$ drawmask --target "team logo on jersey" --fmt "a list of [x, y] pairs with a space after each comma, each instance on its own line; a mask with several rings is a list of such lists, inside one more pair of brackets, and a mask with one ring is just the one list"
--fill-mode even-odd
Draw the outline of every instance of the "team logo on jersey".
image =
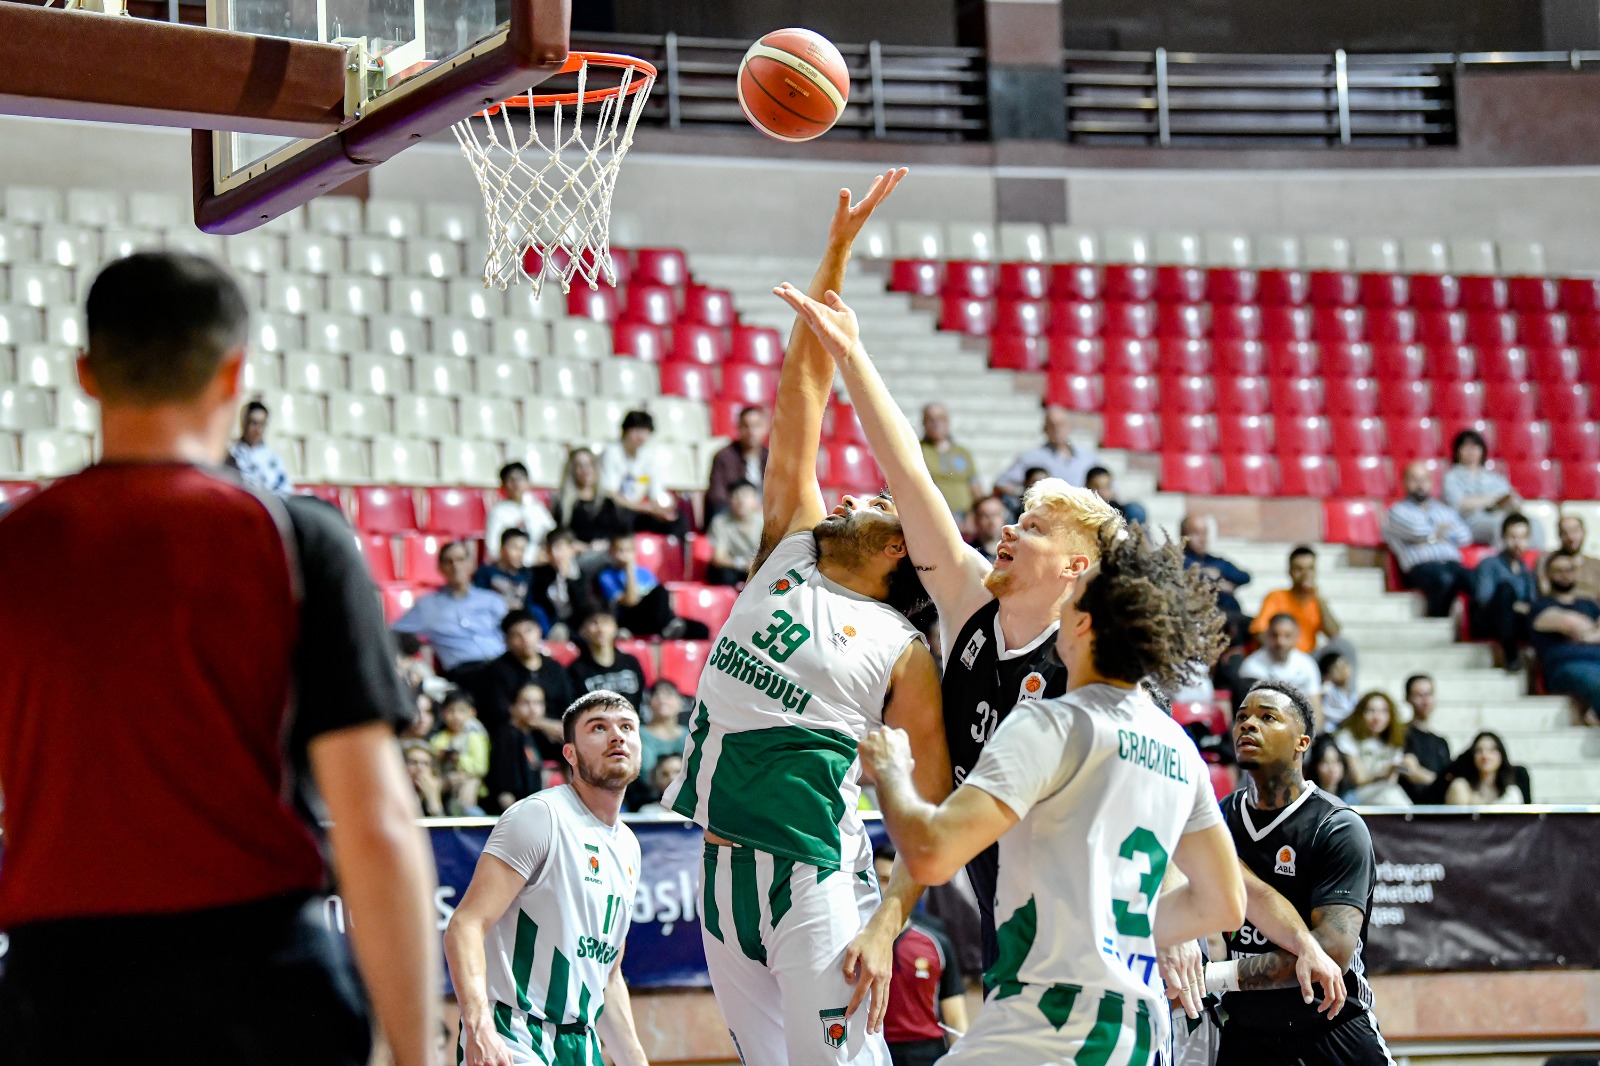
[[929, 959], [922, 957], [916, 957], [914, 961], [915, 976], [919, 979], [927, 980], [931, 978], [931, 963]]
[[769, 595], [783, 596], [805, 582], [795, 570], [789, 569], [783, 576], [768, 585]]
[[1021, 684], [1018, 700], [1040, 699], [1043, 695], [1045, 686], [1044, 676], [1039, 671], [1033, 671], [1026, 675]]
[[1285, 845], [1277, 851], [1274, 873], [1293, 877], [1296, 873], [1296, 853], [1291, 846]]
[[843, 1045], [846, 1035], [845, 1019], [846, 1015], [846, 1008], [821, 1010], [819, 1014], [822, 1023], [824, 1038], [828, 1045], [833, 1048], [838, 1048]]
[[961, 657], [961, 662], [966, 669], [972, 669], [979, 653], [987, 638], [984, 631], [980, 630], [975, 632], [963, 651]]
[[841, 652], [847, 649], [849, 640], [857, 636], [857, 631], [854, 626], [845, 625], [841, 630], [831, 635], [830, 642]]

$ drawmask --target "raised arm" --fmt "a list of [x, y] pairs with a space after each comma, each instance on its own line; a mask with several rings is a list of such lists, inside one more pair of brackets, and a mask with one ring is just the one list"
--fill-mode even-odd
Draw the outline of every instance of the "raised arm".
[[[769, 458], [763, 481], [764, 519], [761, 546], [752, 568], [757, 570], [780, 540], [795, 532], [812, 528], [826, 515], [816, 472], [823, 415], [832, 389], [833, 364], [807, 323], [798, 318], [791, 334], [779, 381], [769, 441]], [[879, 176], [860, 203], [852, 207], [849, 190], [841, 190], [823, 258], [812, 280], [811, 291], [818, 295], [842, 286], [854, 238], [869, 216], [907, 173], [902, 168]]]
[[992, 565], [964, 543], [958, 526], [925, 465], [917, 433], [893, 399], [860, 339], [857, 317], [834, 290], [818, 299], [785, 285], [774, 291], [797, 310], [840, 369], [874, 456], [886, 475], [905, 534], [908, 550], [947, 630], [955, 632], [988, 597], [982, 583]]

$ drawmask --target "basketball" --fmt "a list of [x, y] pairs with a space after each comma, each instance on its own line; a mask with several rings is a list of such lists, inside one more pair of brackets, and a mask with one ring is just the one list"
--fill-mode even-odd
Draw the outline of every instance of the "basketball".
[[798, 143], [816, 138], [831, 128], [842, 114], [849, 95], [849, 72], [842, 55], [830, 41], [811, 30], [792, 28], [770, 32], [751, 45], [741, 62], [737, 82], [738, 101], [746, 117], [757, 129], [774, 139]]

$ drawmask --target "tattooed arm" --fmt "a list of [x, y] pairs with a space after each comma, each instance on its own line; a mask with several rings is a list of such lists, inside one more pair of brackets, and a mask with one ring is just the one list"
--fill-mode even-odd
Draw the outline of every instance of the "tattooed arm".
[[[1301, 983], [1296, 971], [1297, 957], [1284, 949], [1275, 949], [1258, 955], [1248, 956], [1229, 963], [1213, 964], [1207, 967], [1208, 992], [1254, 991], [1299, 987]], [[1359, 943], [1363, 912], [1353, 905], [1332, 904], [1312, 911], [1311, 936], [1344, 972], [1349, 970]], [[1330, 1004], [1326, 1000], [1323, 1009], [1327, 1010]]]
[[[1293, 972], [1306, 1004], [1314, 1003], [1315, 986], [1320, 986], [1323, 993], [1323, 1010], [1331, 1019], [1343, 1008], [1346, 996], [1342, 975], [1349, 962], [1335, 962], [1307, 926], [1291, 903], [1241, 862], [1247, 897], [1246, 917], [1248, 922], [1275, 944], [1286, 945], [1294, 957]], [[1360, 927], [1358, 910], [1357, 932]], [[1240, 960], [1241, 971], [1245, 960]]]

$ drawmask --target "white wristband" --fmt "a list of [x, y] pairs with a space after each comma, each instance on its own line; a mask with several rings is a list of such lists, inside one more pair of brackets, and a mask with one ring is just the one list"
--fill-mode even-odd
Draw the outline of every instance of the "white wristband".
[[1220, 996], [1225, 993], [1239, 991], [1238, 978], [1238, 961], [1227, 961], [1225, 962], [1211, 962], [1204, 966], [1206, 994]]

